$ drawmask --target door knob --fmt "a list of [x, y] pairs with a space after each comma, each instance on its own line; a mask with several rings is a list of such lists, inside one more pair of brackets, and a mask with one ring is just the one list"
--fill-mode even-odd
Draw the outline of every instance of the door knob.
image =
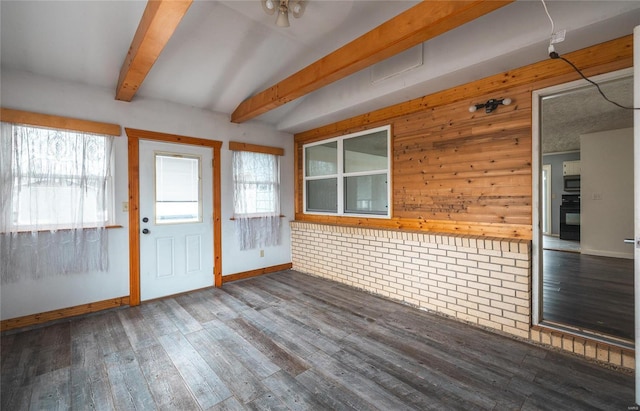
[[146, 228], [145, 227], [142, 231], [143, 234], [149, 234], [150, 232], [150, 230]]
[[146, 223], [150, 220], [146, 217], [145, 217], [141, 220], [145, 223]]

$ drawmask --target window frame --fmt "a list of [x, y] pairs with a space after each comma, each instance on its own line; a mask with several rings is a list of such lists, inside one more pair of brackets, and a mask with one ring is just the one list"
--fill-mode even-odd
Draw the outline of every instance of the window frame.
[[[4, 107], [0, 107], [0, 121], [5, 123], [43, 128], [49, 128], [64, 131], [87, 133], [95, 134], [105, 136], [112, 136], [116, 138], [122, 136], [122, 127], [118, 124], [48, 114], [25, 111]], [[110, 214], [107, 224], [103, 228], [118, 228], [122, 226], [117, 225], [115, 201], [116, 194], [115, 181], [116, 140], [114, 140], [110, 161], [110, 177], [108, 181], [110, 185], [111, 197], [108, 202]], [[102, 228], [95, 225], [95, 227], [84, 227], [88, 229]], [[49, 231], [41, 227], [38, 231]], [[56, 230], [67, 230], [70, 228], [59, 228]], [[28, 232], [30, 231], [18, 230], [15, 232]]]
[[[392, 191], [391, 168], [392, 155], [391, 136], [391, 125], [387, 125], [378, 127], [306, 144], [302, 145], [302, 189], [303, 215], [312, 215], [366, 218], [388, 219], [392, 219]], [[386, 197], [387, 199], [387, 209], [385, 214], [356, 212], [346, 212], [345, 180], [350, 177], [369, 176], [374, 176], [376, 175], [385, 175], [387, 183]], [[345, 172], [344, 161], [344, 141], [349, 139], [377, 133], [382, 131], [386, 132], [387, 153], [385, 170], [377, 170]], [[336, 189], [337, 191], [337, 211], [333, 212], [309, 210], [307, 202], [308, 181], [321, 180], [335, 178], [337, 179]], [[337, 142], [337, 153], [336, 157], [337, 165], [337, 169], [335, 174], [331, 174], [315, 176], [307, 176], [307, 148], [323, 145], [332, 142]]]

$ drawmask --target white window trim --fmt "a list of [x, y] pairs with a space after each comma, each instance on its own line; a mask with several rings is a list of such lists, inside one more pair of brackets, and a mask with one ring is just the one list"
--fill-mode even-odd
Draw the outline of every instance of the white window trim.
[[[308, 215], [320, 215], [365, 218], [391, 219], [392, 213], [392, 198], [391, 161], [392, 152], [391, 149], [391, 125], [384, 126], [366, 130], [303, 145], [302, 167], [303, 181], [303, 214]], [[344, 209], [344, 178], [354, 176], [363, 176], [384, 175], [387, 177], [387, 214], [346, 213]], [[386, 170], [374, 170], [362, 172], [357, 172], [345, 173], [343, 157], [344, 153], [343, 146], [343, 141], [352, 138], [364, 135], [376, 133], [381, 131], [386, 131], [387, 137], [387, 161]], [[307, 211], [307, 181], [326, 179], [337, 178], [337, 212]], [[314, 176], [306, 176], [306, 148], [329, 143], [337, 141], [337, 174]]]

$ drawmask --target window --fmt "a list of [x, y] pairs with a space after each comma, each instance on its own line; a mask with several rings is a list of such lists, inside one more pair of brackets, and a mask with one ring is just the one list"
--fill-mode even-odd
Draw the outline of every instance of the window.
[[256, 217], [274, 215], [279, 215], [280, 211], [279, 206], [279, 157], [275, 155], [243, 151], [237, 151], [233, 153], [234, 189], [234, 217]]
[[113, 137], [64, 130], [60, 130], [4, 123], [9, 135], [3, 135], [3, 151], [6, 147], [10, 157], [2, 166], [2, 179], [6, 189], [10, 190], [5, 198], [10, 198], [11, 202], [4, 211], [6, 222], [2, 228], [3, 232], [12, 231], [22, 231], [98, 227], [108, 224], [113, 221], [112, 181], [111, 170], [112, 158], [111, 149]]
[[304, 146], [304, 205], [305, 213], [314, 214], [329, 214], [374, 217], [390, 217], [389, 199], [390, 195], [389, 173], [390, 167], [390, 127], [386, 126]]
[[156, 153], [155, 158], [156, 171], [155, 176], [155, 224], [162, 224], [202, 222], [202, 212], [201, 161], [201, 157], [161, 153]]
[[248, 249], [265, 246], [271, 246], [280, 244], [280, 173], [279, 154], [250, 151], [233, 151], [234, 212], [234, 216], [241, 249]]

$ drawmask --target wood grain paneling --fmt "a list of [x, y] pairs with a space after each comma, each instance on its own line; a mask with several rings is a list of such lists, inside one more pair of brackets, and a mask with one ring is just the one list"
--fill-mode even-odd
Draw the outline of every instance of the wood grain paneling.
[[432, 108], [426, 112], [404, 117], [393, 125], [397, 137], [394, 141], [393, 198], [394, 217], [401, 219], [405, 218], [492, 223], [531, 224], [531, 99], [528, 87], [520, 87], [492, 97], [510, 97], [514, 103], [510, 106], [501, 106], [490, 115], [481, 110], [471, 113], [467, 110], [470, 105], [488, 100], [492, 96], [482, 96], [470, 102], [459, 102]]
[[[540, 62], [312, 130], [295, 134], [296, 166], [296, 219], [333, 224], [454, 233], [473, 235], [531, 239], [532, 225], [532, 94], [534, 90], [575, 80], [581, 77], [563, 61], [546, 60]], [[393, 143], [392, 190], [392, 216], [391, 220], [307, 215], [303, 213], [302, 145], [378, 126], [391, 123]], [[622, 38], [571, 53], [565, 56], [590, 76], [630, 67], [632, 63], [632, 36]], [[489, 115], [482, 109], [470, 114], [469, 105], [484, 103], [489, 99], [508, 97], [514, 102], [508, 106], [501, 106]]]
[[[1, 410], [51, 409], [100, 410], [201, 410], [452, 410], [456, 409], [621, 410], [634, 409], [633, 351], [561, 334], [559, 341], [583, 348], [579, 355], [570, 355], [509, 338], [403, 304], [398, 304], [336, 282], [288, 271], [182, 295], [23, 332], [1, 335], [2, 391]], [[624, 369], [614, 370], [583, 359], [604, 351], [610, 364]]]

